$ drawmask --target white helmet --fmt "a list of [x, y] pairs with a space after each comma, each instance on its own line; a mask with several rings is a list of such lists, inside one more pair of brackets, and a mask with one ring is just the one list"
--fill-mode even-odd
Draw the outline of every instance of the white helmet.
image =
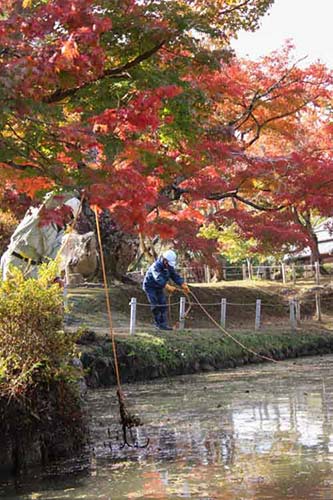
[[172, 250], [166, 250], [162, 255], [162, 257], [168, 261], [168, 263], [171, 267], [175, 267], [176, 263], [177, 257], [176, 253]]
[[76, 217], [80, 209], [81, 203], [77, 198], [73, 197], [65, 202], [64, 205], [69, 206], [71, 209], [73, 213], [74, 217]]

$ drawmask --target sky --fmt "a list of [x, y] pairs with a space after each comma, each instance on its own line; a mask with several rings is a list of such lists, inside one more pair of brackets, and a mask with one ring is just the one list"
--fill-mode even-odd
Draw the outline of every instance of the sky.
[[307, 65], [319, 59], [329, 67], [333, 69], [333, 0], [276, 0], [268, 13], [261, 21], [261, 27], [253, 33], [240, 32], [237, 40], [231, 44], [239, 56], [255, 59], [281, 47], [286, 39], [292, 39], [296, 47], [296, 58], [307, 57], [303, 64]]

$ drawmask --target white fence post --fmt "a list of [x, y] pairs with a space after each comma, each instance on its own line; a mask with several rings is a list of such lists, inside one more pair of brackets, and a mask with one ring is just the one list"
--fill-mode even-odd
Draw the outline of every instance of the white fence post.
[[318, 291], [315, 292], [316, 310], [316, 316], [318, 321], [321, 321], [322, 318], [321, 313], [321, 299], [320, 292]]
[[242, 276], [243, 280], [246, 280], [247, 278], [246, 265], [244, 264], [242, 264]]
[[130, 303], [131, 308], [130, 313], [130, 335], [134, 335], [135, 334], [136, 324], [136, 315], [137, 299], [133, 297], [132, 296]]
[[286, 268], [284, 263], [281, 264], [282, 278], [283, 284], [286, 284]]
[[63, 299], [64, 309], [67, 310], [68, 306], [68, 288], [67, 283], [65, 280], [63, 287]]
[[295, 303], [294, 299], [290, 299], [289, 301], [290, 315], [290, 321], [291, 327], [293, 330], [295, 329], [297, 325], [296, 322], [295, 307]]
[[315, 279], [316, 285], [320, 285], [320, 265], [318, 261], [316, 261], [315, 264]]
[[256, 301], [256, 305], [255, 322], [255, 329], [256, 331], [260, 329], [261, 321], [261, 299], [257, 299]]
[[179, 316], [179, 329], [184, 329], [185, 327], [185, 315], [186, 299], [185, 297], [181, 297], [180, 299]]
[[207, 264], [207, 283], [210, 283], [211, 281], [211, 270], [209, 266]]
[[210, 269], [208, 265], [204, 265], [204, 278], [206, 283], [210, 283]]
[[226, 298], [222, 298], [221, 301], [221, 318], [220, 323], [222, 327], [225, 327], [226, 325], [226, 308], [227, 302]]
[[248, 276], [251, 281], [253, 278], [253, 270], [252, 265], [250, 261], [251, 260], [247, 260]]

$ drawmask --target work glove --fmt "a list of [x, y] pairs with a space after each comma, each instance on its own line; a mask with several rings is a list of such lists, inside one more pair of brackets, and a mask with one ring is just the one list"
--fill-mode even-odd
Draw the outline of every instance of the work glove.
[[182, 290], [187, 294], [191, 293], [190, 292], [189, 286], [185, 283], [184, 282], [181, 286]]
[[173, 286], [167, 283], [165, 286], [166, 291], [171, 294], [175, 292], [177, 290], [176, 287]]

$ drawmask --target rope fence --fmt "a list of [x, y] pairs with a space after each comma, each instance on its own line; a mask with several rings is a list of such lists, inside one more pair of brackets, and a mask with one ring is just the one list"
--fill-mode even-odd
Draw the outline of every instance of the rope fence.
[[[285, 319], [289, 325], [291, 330], [294, 331], [300, 326], [301, 321], [306, 321], [308, 318], [306, 311], [310, 306], [314, 312], [310, 315], [320, 322], [322, 319], [322, 307], [323, 303], [333, 303], [333, 297], [323, 297], [320, 291], [315, 291], [314, 296], [302, 300], [302, 305], [300, 299], [296, 297], [289, 299], [288, 303], [267, 303], [258, 298], [255, 302], [248, 303], [234, 302], [230, 302], [223, 296], [219, 302], [197, 304], [189, 301], [185, 296], [181, 297], [179, 301], [171, 302], [167, 304], [170, 316], [171, 307], [176, 307], [178, 310], [178, 329], [182, 330], [186, 328], [186, 324], [188, 320], [186, 311], [196, 307], [204, 306], [207, 307], [211, 306], [216, 308], [219, 313], [219, 323], [224, 329], [228, 322], [228, 312], [230, 312], [230, 307], [253, 307], [253, 324], [255, 331], [259, 331], [263, 325], [263, 311], [267, 308], [274, 308], [280, 311], [285, 312], [285, 316], [281, 320]], [[130, 309], [130, 335], [135, 335], [137, 328], [137, 318], [138, 308], [151, 308], [150, 304], [138, 302], [136, 298], [132, 297], [129, 303]], [[272, 319], [278, 320], [278, 317], [272, 315]], [[164, 304], [159, 307], [165, 307]]]

